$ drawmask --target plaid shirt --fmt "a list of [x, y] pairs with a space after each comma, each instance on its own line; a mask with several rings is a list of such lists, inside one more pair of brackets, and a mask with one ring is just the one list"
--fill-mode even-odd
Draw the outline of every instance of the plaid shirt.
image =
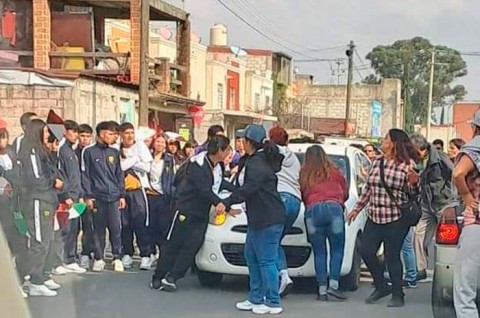
[[[353, 211], [360, 212], [368, 205], [367, 213], [369, 217], [374, 223], [381, 224], [385, 224], [393, 222], [401, 218], [402, 215], [400, 210], [395, 203], [391, 199], [382, 183], [380, 171], [381, 158], [376, 158], [372, 164], [366, 184], [360, 197]], [[398, 204], [401, 205], [408, 201], [408, 196], [406, 191], [407, 187], [407, 177], [410, 165], [403, 163], [399, 164], [393, 160], [384, 159], [385, 182], [391, 190]]]

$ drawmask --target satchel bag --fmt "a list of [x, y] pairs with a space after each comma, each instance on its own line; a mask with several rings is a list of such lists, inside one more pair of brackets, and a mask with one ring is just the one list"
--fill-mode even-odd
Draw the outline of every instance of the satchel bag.
[[397, 206], [401, 212], [402, 216], [402, 220], [405, 225], [412, 226], [416, 226], [420, 219], [422, 214], [419, 200], [419, 196], [413, 194], [405, 188], [407, 194], [408, 200], [407, 202], [400, 205], [395, 198], [390, 187], [386, 185], [385, 176], [384, 160], [383, 157], [380, 161], [380, 172], [381, 180], [382, 184], [393, 203]]

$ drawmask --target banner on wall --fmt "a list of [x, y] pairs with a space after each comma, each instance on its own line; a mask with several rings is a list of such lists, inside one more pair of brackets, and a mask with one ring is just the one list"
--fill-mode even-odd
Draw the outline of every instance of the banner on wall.
[[371, 128], [371, 136], [374, 137], [382, 137], [381, 125], [381, 121], [383, 106], [381, 102], [375, 99], [372, 103], [371, 113], [372, 117]]

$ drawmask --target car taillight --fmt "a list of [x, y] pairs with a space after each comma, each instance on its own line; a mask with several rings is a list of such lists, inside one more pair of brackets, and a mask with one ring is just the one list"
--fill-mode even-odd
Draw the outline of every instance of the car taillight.
[[451, 245], [455, 245], [458, 244], [459, 237], [460, 235], [460, 231], [458, 226], [457, 223], [442, 223], [444, 224], [439, 224], [437, 228], [437, 236], [436, 240], [437, 244]]
[[459, 239], [461, 231], [461, 228], [457, 221], [456, 209], [453, 207], [447, 207], [443, 212], [440, 221], [439, 225], [437, 226], [436, 237], [436, 243], [446, 245], [454, 245], [458, 244]]

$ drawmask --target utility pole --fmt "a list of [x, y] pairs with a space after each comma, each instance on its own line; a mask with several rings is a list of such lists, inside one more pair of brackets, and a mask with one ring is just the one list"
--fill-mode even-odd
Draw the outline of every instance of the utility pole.
[[430, 136], [431, 124], [432, 106], [433, 102], [433, 92], [434, 78], [435, 58], [435, 52], [433, 49], [431, 54], [430, 71], [429, 91], [428, 100], [427, 118], [426, 129], [426, 136], [427, 140], [428, 140]]
[[353, 57], [355, 46], [354, 42], [352, 41], [351, 40], [348, 48], [346, 52], [346, 54], [348, 58], [348, 66], [347, 89], [346, 106], [345, 135], [347, 136], [349, 135], [350, 113], [351, 93], [351, 89], [353, 77]]
[[140, 18], [141, 31], [140, 36], [140, 71], [139, 94], [139, 126], [148, 126], [148, 116], [149, 94], [149, 63], [148, 59], [149, 49], [149, 29], [150, 11], [150, 7], [149, 0], [141, 0], [140, 3], [141, 7]]

